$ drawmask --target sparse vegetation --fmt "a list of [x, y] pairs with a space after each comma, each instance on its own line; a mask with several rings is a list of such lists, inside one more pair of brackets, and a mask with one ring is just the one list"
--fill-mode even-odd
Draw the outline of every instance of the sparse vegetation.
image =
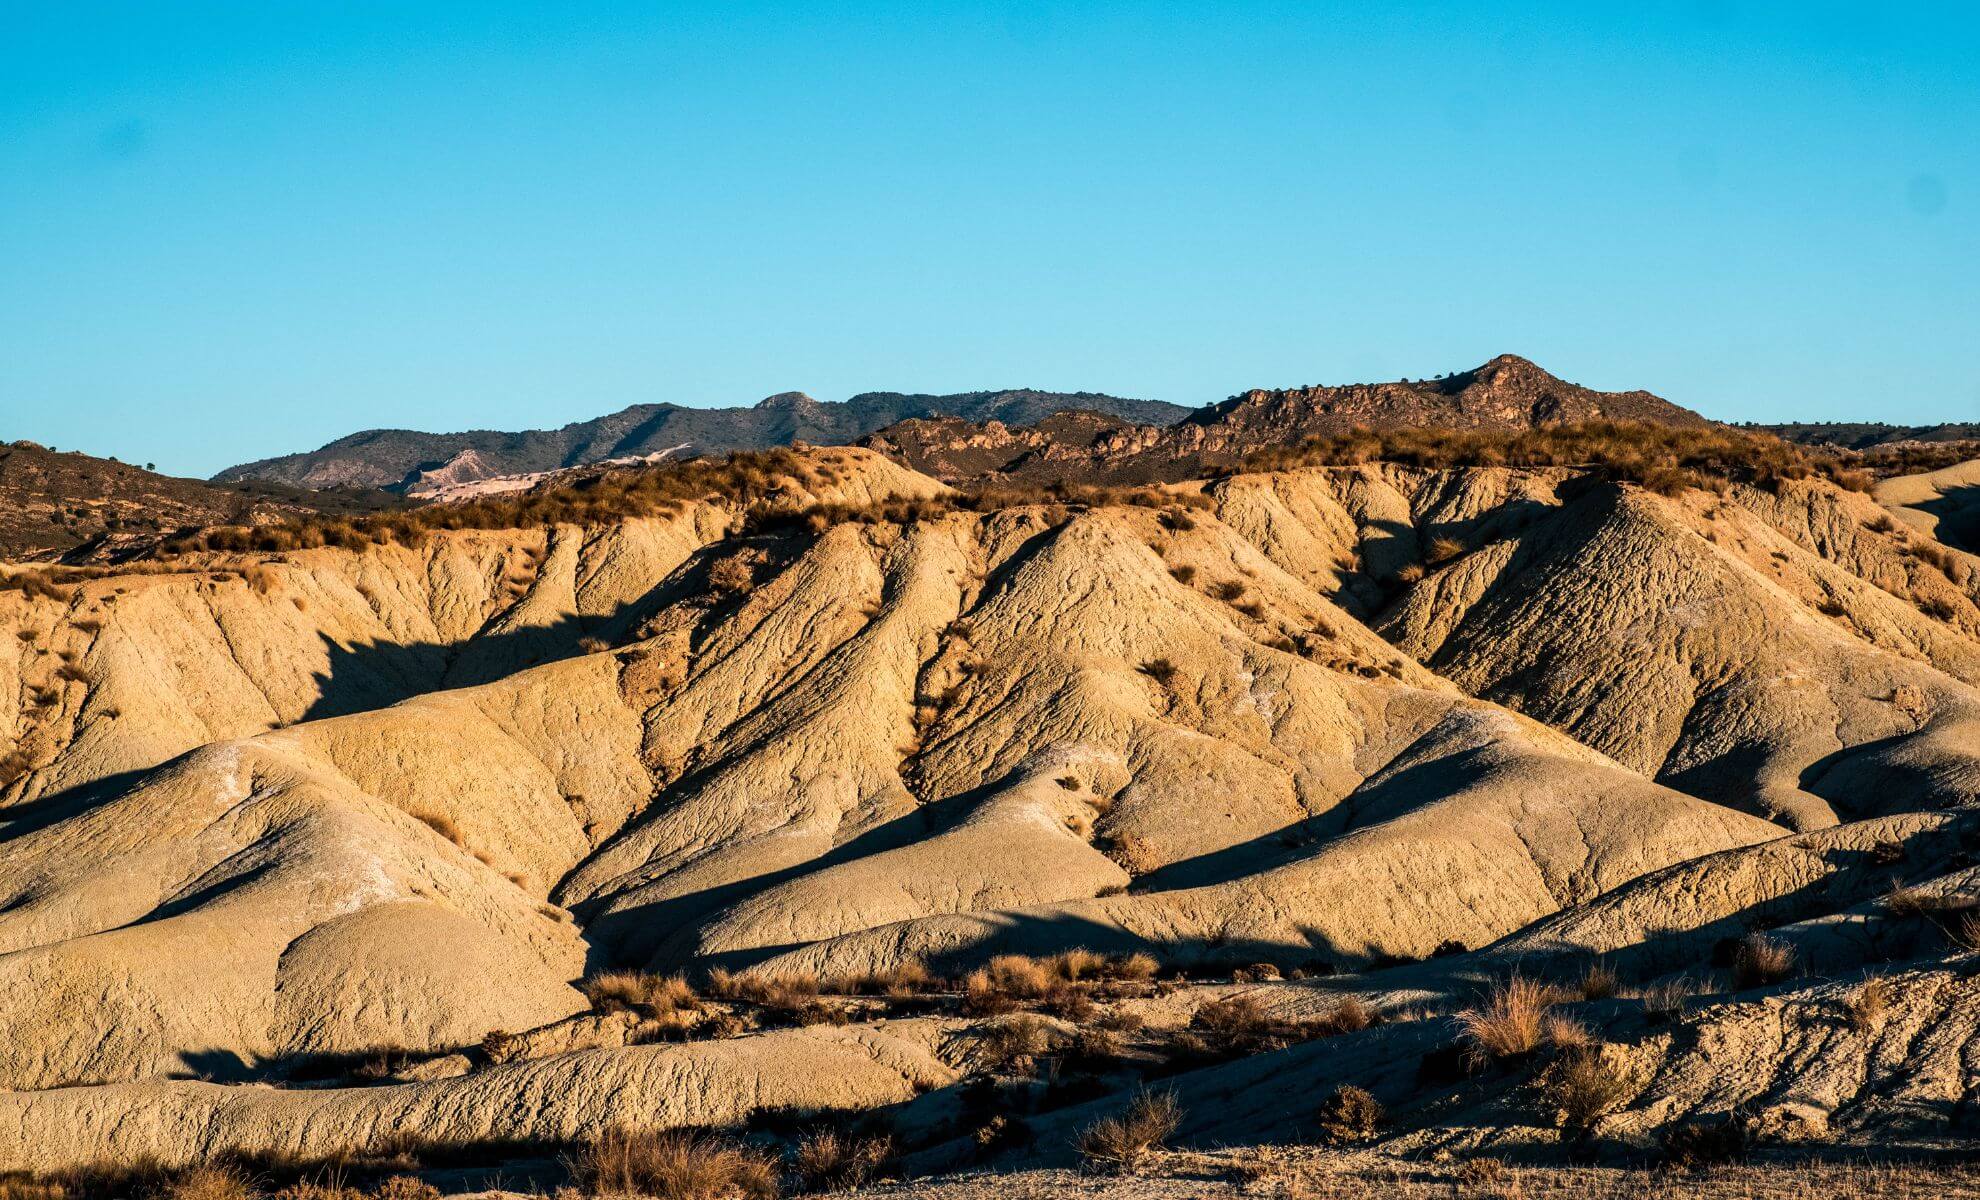
[[835, 1191], [861, 1188], [875, 1177], [894, 1154], [893, 1140], [885, 1136], [859, 1137], [829, 1129], [812, 1133], [800, 1140], [791, 1157], [792, 1171], [804, 1191]]
[[597, 1012], [634, 1011], [650, 1017], [701, 1008], [701, 1001], [684, 978], [677, 976], [661, 976], [639, 972], [615, 971], [594, 976], [582, 982], [581, 989]]
[[1874, 978], [1864, 982], [1846, 1002], [1846, 1016], [1851, 1027], [1861, 1033], [1873, 1032], [1880, 1027], [1891, 1003], [1891, 987], [1888, 981], [1882, 978]]
[[161, 1200], [253, 1200], [256, 1193], [250, 1181], [244, 1173], [230, 1166], [200, 1166], [183, 1171], [164, 1184], [157, 1193]]
[[1101, 1119], [1080, 1133], [1077, 1144], [1083, 1160], [1092, 1168], [1126, 1174], [1136, 1171], [1149, 1151], [1160, 1148], [1180, 1126], [1183, 1114], [1173, 1092], [1143, 1090], [1135, 1095], [1125, 1111], [1118, 1116]]
[[1351, 1085], [1342, 1085], [1334, 1090], [1320, 1106], [1318, 1123], [1322, 1138], [1332, 1145], [1348, 1145], [1366, 1141], [1374, 1137], [1386, 1122], [1387, 1114], [1383, 1105], [1368, 1091]]
[[738, 1143], [715, 1135], [672, 1130], [653, 1132], [614, 1129], [586, 1149], [574, 1164], [579, 1181], [595, 1194], [653, 1197], [657, 1200], [774, 1200], [780, 1192], [777, 1167], [767, 1157]]
[[1629, 1097], [1632, 1089], [1629, 1079], [1594, 1046], [1586, 1045], [1569, 1051], [1550, 1063], [1537, 1078], [1535, 1085], [1542, 1104], [1557, 1125], [1574, 1130], [1589, 1130], [1605, 1115]]
[[1404, 427], [1311, 438], [1296, 447], [1264, 449], [1245, 459], [1248, 471], [1387, 461], [1425, 468], [1476, 467], [1577, 467], [1667, 495], [1729, 482], [1775, 487], [1786, 481], [1821, 477], [1852, 491], [1867, 491], [1872, 477], [1855, 466], [1856, 455], [1793, 445], [1769, 434], [1717, 426], [1687, 426], [1618, 422], [1594, 422], [1511, 431], [1418, 429]]
[[1620, 979], [1614, 970], [1605, 963], [1598, 961], [1589, 966], [1578, 983], [1577, 989], [1584, 1000], [1601, 1000], [1615, 997], [1620, 987]]
[[1745, 1156], [1748, 1148], [1748, 1138], [1744, 1127], [1734, 1116], [1717, 1119], [1701, 1119], [1672, 1125], [1664, 1130], [1659, 1138], [1663, 1160], [1669, 1166], [1684, 1171], [1736, 1161]]
[[1741, 940], [1734, 952], [1732, 970], [1733, 985], [1739, 990], [1775, 985], [1789, 977], [1794, 967], [1795, 953], [1790, 945], [1760, 934], [1752, 934]]
[[710, 566], [708, 574], [709, 587], [718, 593], [728, 595], [746, 595], [755, 587], [755, 575], [750, 555], [739, 552], [720, 559]]
[[1433, 565], [1445, 563], [1463, 555], [1467, 548], [1463, 542], [1451, 537], [1440, 536], [1432, 539], [1425, 550], [1426, 561]]

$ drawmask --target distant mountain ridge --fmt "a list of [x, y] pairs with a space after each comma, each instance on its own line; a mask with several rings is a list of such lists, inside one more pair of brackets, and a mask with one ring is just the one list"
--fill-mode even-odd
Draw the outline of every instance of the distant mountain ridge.
[[1709, 419], [1645, 391], [1601, 392], [1561, 380], [1524, 358], [1503, 354], [1474, 369], [1428, 380], [1249, 390], [1163, 426], [1139, 425], [1097, 414], [1068, 414], [1024, 428], [954, 419], [907, 421], [867, 436], [859, 443], [950, 482], [998, 477], [1038, 482], [1066, 478], [1127, 483], [1186, 478], [1204, 471], [1236, 467], [1255, 451], [1364, 427], [1510, 431], [1600, 421], [1707, 427]]
[[0, 443], [0, 559], [55, 558], [77, 561], [113, 561], [145, 549], [176, 530], [219, 524], [259, 524], [324, 514], [348, 515], [400, 504], [394, 496], [358, 490], [302, 490], [262, 480], [220, 485], [162, 475], [134, 465], [75, 452], [59, 452], [29, 441]]
[[1809, 445], [1827, 445], [1857, 450], [1908, 443], [1936, 443], [1980, 440], [1980, 422], [1953, 422], [1922, 426], [1904, 426], [1878, 422], [1811, 422], [1762, 425], [1757, 427], [1789, 441]]
[[1190, 415], [1183, 424], [1203, 428], [1205, 448], [1227, 449], [1239, 443], [1266, 444], [1291, 436], [1304, 437], [1347, 432], [1357, 426], [1503, 430], [1608, 420], [1678, 425], [1709, 425], [1705, 417], [1645, 391], [1603, 393], [1562, 380], [1522, 357], [1505, 353], [1474, 369], [1434, 379], [1249, 391]]
[[431, 433], [398, 429], [364, 430], [314, 450], [232, 466], [214, 476], [215, 483], [262, 479], [306, 488], [373, 487], [404, 491], [434, 479], [455, 483], [504, 475], [518, 475], [667, 452], [708, 453], [788, 445], [795, 441], [842, 445], [888, 425], [914, 418], [957, 417], [972, 421], [1030, 425], [1066, 409], [1093, 410], [1141, 424], [1166, 424], [1190, 413], [1187, 408], [1159, 401], [1128, 399], [1096, 393], [1054, 393], [1025, 388], [940, 395], [869, 392], [841, 402], [823, 402], [799, 392], [779, 393], [749, 407], [693, 408], [668, 403], [636, 405], [599, 418], [549, 430]]

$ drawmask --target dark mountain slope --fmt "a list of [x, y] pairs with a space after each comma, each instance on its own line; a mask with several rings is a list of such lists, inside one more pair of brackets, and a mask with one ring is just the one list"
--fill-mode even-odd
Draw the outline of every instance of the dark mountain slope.
[[163, 534], [189, 527], [285, 520], [308, 514], [370, 511], [397, 501], [379, 493], [310, 492], [275, 484], [219, 485], [166, 476], [128, 464], [79, 453], [54, 451], [30, 441], [0, 444], [0, 559], [66, 557], [102, 559], [147, 547]]
[[1089, 409], [1143, 422], [1170, 422], [1189, 410], [1157, 401], [1129, 400], [1093, 393], [1055, 393], [1018, 389], [941, 395], [865, 393], [843, 402], [822, 402], [797, 392], [774, 395], [749, 408], [689, 408], [671, 404], [637, 405], [606, 416], [553, 430], [487, 431], [435, 434], [404, 430], [368, 430], [339, 439], [315, 451], [246, 463], [218, 473], [216, 481], [271, 480], [307, 488], [358, 486], [400, 489], [419, 472], [442, 469], [470, 450], [474, 477], [527, 473], [673, 451], [705, 453], [786, 445], [796, 441], [838, 445], [904, 419], [954, 416], [973, 421], [1035, 422], [1064, 409]]

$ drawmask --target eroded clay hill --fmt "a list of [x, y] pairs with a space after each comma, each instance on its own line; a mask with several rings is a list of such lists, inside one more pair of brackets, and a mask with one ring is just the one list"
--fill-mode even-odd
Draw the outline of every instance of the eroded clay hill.
[[[982, 1031], [967, 1014], [863, 1015], [846, 1028], [700, 1033], [678, 1045], [636, 1045], [636, 1022], [595, 1014], [579, 983], [611, 968], [834, 979], [917, 969], [958, 976], [997, 954], [1138, 953], [1187, 973], [1265, 962], [1347, 973], [1259, 989], [1272, 1007], [1315, 1012], [1340, 996], [1450, 998], [1507, 962], [1613, 955], [1651, 977], [1783, 897], [1800, 906], [1774, 924], [1847, 970], [1872, 960], [1830, 925], [1869, 918], [1898, 844], [1906, 875], [1957, 899], [1964, 813], [1980, 793], [1980, 615], [1973, 564], [1823, 482], [1661, 496], [1561, 469], [1426, 471], [1379, 464], [1232, 477], [1109, 502], [956, 506], [935, 483], [861, 450], [831, 450], [829, 481], [789, 479], [749, 506], [716, 496], [609, 525], [435, 533], [418, 544], [187, 559], [160, 570], [0, 591], [0, 729], [13, 749], [0, 822], [0, 1158], [43, 1169], [125, 1155], [188, 1161], [229, 1148], [324, 1154], [400, 1132], [443, 1141], [576, 1138], [636, 1114], [674, 1124], [732, 1124], [760, 1108], [905, 1105], [927, 1131], [949, 1128]], [[1668, 1039], [1627, 1050], [1644, 1075], [1671, 1079], [1628, 1112], [1699, 1107], [1688, 1046]], [[373, 1087], [299, 1088], [301, 1066], [385, 1047], [422, 1068]], [[1374, 1040], [1323, 1068], [1297, 1050], [1287, 1069], [1332, 1072], [1387, 1052]], [[1969, 1004], [1957, 968], [1917, 1017]], [[1371, 1029], [1370, 1038], [1450, 1040], [1442, 1023]], [[1150, 1009], [1146, 1021], [1190, 1021], [1188, 988]], [[1972, 1068], [1915, 1044], [1964, 1096]], [[1912, 935], [1892, 952], [1942, 956], [1942, 943]]]

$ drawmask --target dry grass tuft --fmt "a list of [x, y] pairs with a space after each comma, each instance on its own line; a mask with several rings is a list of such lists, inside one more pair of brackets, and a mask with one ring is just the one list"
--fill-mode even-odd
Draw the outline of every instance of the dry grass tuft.
[[981, 1027], [975, 1032], [972, 1057], [979, 1068], [994, 1072], [1024, 1072], [1030, 1070], [1037, 1060], [1058, 1048], [1061, 1039], [1055, 1027], [1036, 1015], [1022, 1014]]
[[1046, 967], [1061, 979], [1070, 982], [1076, 982], [1101, 974], [1107, 970], [1110, 961], [1104, 955], [1082, 948], [1075, 948], [1047, 960]]
[[1592, 1045], [1585, 1045], [1566, 1054], [1549, 1064], [1536, 1080], [1535, 1087], [1542, 1104], [1557, 1125], [1574, 1130], [1589, 1130], [1605, 1115], [1629, 1097], [1632, 1091], [1630, 1081]]
[[580, 988], [597, 1012], [635, 1011], [651, 1016], [701, 1009], [703, 1003], [683, 977], [663, 976], [631, 971], [615, 971], [600, 974], [583, 981]]
[[807, 1192], [859, 1189], [876, 1177], [893, 1155], [895, 1146], [889, 1137], [854, 1137], [831, 1129], [808, 1135], [798, 1143], [791, 1160], [792, 1169], [800, 1186]]
[[1482, 1007], [1460, 1013], [1458, 1019], [1461, 1031], [1469, 1043], [1472, 1061], [1481, 1067], [1493, 1061], [1519, 1058], [1532, 1052], [1540, 1046], [1547, 1030], [1547, 1019], [1555, 997], [1553, 990], [1539, 981], [1515, 975], [1493, 989]]
[[1670, 1126], [1661, 1133], [1660, 1142], [1663, 1161], [1666, 1165], [1677, 1169], [1688, 1170], [1732, 1162], [1745, 1156], [1749, 1144], [1745, 1128], [1734, 1118], [1728, 1117], [1720, 1120], [1703, 1119]]
[[1865, 982], [1846, 1003], [1846, 1013], [1850, 1026], [1858, 1032], [1870, 1033], [1880, 1026], [1890, 1006], [1892, 995], [1889, 981], [1882, 978], [1874, 978]]
[[1101, 1119], [1082, 1131], [1077, 1142], [1079, 1153], [1090, 1168], [1126, 1174], [1136, 1171], [1149, 1150], [1159, 1149], [1180, 1125], [1184, 1113], [1172, 1092], [1142, 1091], [1136, 1095], [1121, 1116]]
[[573, 1166], [581, 1183], [596, 1194], [647, 1196], [662, 1200], [773, 1200], [779, 1193], [778, 1171], [768, 1158], [735, 1142], [715, 1136], [678, 1131], [649, 1132], [614, 1129], [584, 1151]]
[[250, 1181], [242, 1172], [227, 1166], [201, 1166], [182, 1171], [156, 1192], [160, 1200], [253, 1200], [256, 1193]]
[[965, 1012], [976, 1014], [992, 1014], [1009, 1011], [1021, 1002], [1042, 1000], [1061, 989], [1055, 965], [1021, 955], [997, 955], [983, 967], [970, 972], [963, 980], [963, 1007]]
[[1774, 985], [1788, 978], [1796, 964], [1793, 946], [1757, 933], [1742, 939], [1734, 951], [1732, 977], [1736, 989], [1741, 990]]
[[1613, 998], [1620, 989], [1620, 979], [1616, 972], [1606, 964], [1598, 961], [1590, 965], [1577, 985], [1577, 990], [1584, 1000], [1599, 1000]]
[[1551, 1013], [1542, 1019], [1542, 1039], [1547, 1046], [1558, 1051], [1572, 1051], [1585, 1049], [1593, 1045], [1594, 1037], [1585, 1025], [1570, 1017]]
[[844, 1024], [846, 1019], [842, 1009], [820, 1003], [821, 985], [817, 976], [810, 972], [789, 972], [776, 974], [734, 973], [717, 967], [708, 974], [708, 990], [719, 998], [756, 1004], [766, 1010], [805, 1025], [826, 1023]]
[[936, 976], [922, 963], [910, 961], [882, 971], [825, 981], [821, 986], [825, 991], [851, 995], [879, 995], [894, 999], [901, 999], [943, 989], [946, 981]]
[[1689, 976], [1680, 975], [1654, 984], [1641, 990], [1639, 995], [1647, 1015], [1662, 1020], [1673, 1018], [1682, 1012], [1687, 1001], [1705, 992], [1705, 985], [1699, 980]]

